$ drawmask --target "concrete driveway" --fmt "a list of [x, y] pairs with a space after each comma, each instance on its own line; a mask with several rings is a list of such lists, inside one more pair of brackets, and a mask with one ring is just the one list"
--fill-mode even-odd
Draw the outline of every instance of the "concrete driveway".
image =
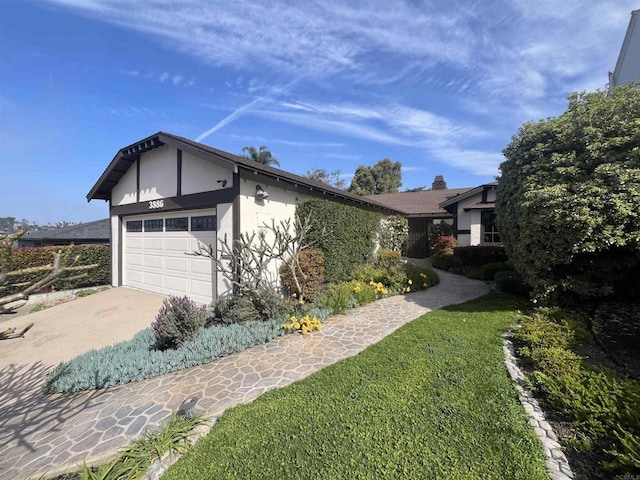
[[20, 331], [31, 322], [35, 325], [21, 338], [0, 341], [0, 371], [4, 372], [9, 367], [22, 367], [28, 369], [30, 365], [39, 365], [40, 370], [46, 370], [89, 350], [104, 347], [120, 341], [130, 339], [134, 334], [150, 325], [162, 304], [164, 296], [121, 287], [110, 289], [36, 312], [0, 322], [1, 328], [16, 327], [16, 331]]

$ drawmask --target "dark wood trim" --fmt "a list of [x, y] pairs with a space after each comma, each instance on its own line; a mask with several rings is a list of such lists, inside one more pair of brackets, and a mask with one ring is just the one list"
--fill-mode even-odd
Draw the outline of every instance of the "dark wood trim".
[[136, 161], [136, 202], [140, 202], [140, 161], [141, 157], [139, 155]]
[[[233, 198], [232, 209], [232, 230], [233, 246], [240, 237], [241, 231], [240, 198], [240, 175], [237, 171], [233, 173], [232, 179], [233, 183], [232, 189], [235, 193], [235, 197]], [[235, 273], [236, 278], [235, 279], [237, 282], [240, 274], [238, 270]], [[233, 288], [235, 294], [235, 284]]]
[[218, 190], [179, 196], [161, 199], [163, 207], [150, 209], [150, 201], [146, 201], [111, 207], [111, 214], [120, 216], [142, 214], [148, 213], [153, 214], [170, 211], [212, 207], [221, 203], [233, 203], [239, 195], [235, 188], [227, 188]]
[[181, 187], [182, 181], [182, 151], [181, 149], [177, 149], [177, 185], [176, 194], [178, 197], [182, 195], [182, 191]]
[[489, 187], [485, 187], [482, 192], [481, 203], [487, 203], [488, 195], [488, 191]]
[[470, 229], [466, 229], [460, 230], [455, 229], [454, 231], [456, 235], [463, 234], [471, 234], [471, 230]]

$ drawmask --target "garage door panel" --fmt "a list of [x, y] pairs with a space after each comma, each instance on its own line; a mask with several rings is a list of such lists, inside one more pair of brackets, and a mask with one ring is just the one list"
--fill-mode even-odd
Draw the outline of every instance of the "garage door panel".
[[159, 288], [163, 288], [163, 277], [162, 273], [156, 273], [145, 271], [143, 274], [143, 280], [145, 284], [154, 287]]
[[164, 239], [161, 237], [157, 238], [145, 238], [143, 242], [145, 251], [152, 251], [154, 250], [160, 252], [164, 252]]
[[186, 258], [172, 257], [166, 257], [165, 267], [167, 271], [180, 272], [189, 272], [189, 259], [184, 255], [182, 255]]
[[163, 264], [164, 256], [161, 254], [145, 254], [144, 257], [144, 264], [145, 268], [149, 267], [152, 268], [163, 269]]
[[193, 295], [205, 296], [206, 297], [211, 297], [212, 293], [212, 282], [210, 278], [209, 281], [200, 281], [192, 278], [191, 282], [191, 286], [190, 290]]
[[165, 277], [165, 287], [170, 290], [181, 295], [185, 295], [185, 293], [189, 291], [189, 281], [187, 278], [174, 276], [166, 274]]
[[[165, 238], [165, 249], [167, 253], [170, 253], [184, 255], [185, 253], [190, 251], [190, 240], [187, 236], [187, 238]], [[183, 235], [188, 235], [188, 232], [184, 232]]]
[[[199, 242], [207, 245], [216, 243], [216, 231], [159, 231], [146, 231], [146, 226], [143, 232], [125, 232], [124, 245], [124, 284], [164, 294], [187, 295], [197, 302], [210, 303], [213, 299], [215, 287], [215, 270], [212, 259], [192, 256], [186, 254], [198, 249]], [[144, 225], [152, 225], [144, 221], [172, 218], [178, 215], [182, 217], [198, 216], [216, 214], [211, 209], [164, 214], [158, 213], [128, 217], [123, 221], [142, 221]], [[192, 226], [190, 220], [187, 225]]]
[[195, 257], [191, 259], [191, 272], [195, 274], [207, 275], [211, 275], [213, 271], [213, 260], [206, 258], [201, 258]]
[[140, 253], [132, 253], [127, 255], [126, 256], [126, 262], [128, 266], [137, 267], [141, 268], [143, 265], [143, 255]]

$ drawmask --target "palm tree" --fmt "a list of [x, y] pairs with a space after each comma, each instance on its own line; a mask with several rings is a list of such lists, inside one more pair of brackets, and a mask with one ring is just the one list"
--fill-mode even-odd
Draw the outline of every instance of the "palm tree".
[[272, 165], [280, 166], [278, 159], [272, 155], [272, 153], [264, 146], [260, 146], [258, 150], [252, 146], [248, 146], [250, 147], [245, 147], [241, 150], [246, 153], [243, 156], [251, 160], [255, 161], [264, 165]]

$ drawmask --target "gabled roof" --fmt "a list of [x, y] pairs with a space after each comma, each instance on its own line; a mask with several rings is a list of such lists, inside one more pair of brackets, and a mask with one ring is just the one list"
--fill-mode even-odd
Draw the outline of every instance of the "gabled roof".
[[452, 205], [460, 201], [471, 197], [478, 194], [481, 194], [485, 187], [494, 187], [498, 185], [498, 182], [491, 182], [468, 190], [460, 194], [447, 199], [439, 205], [443, 208]]
[[372, 199], [402, 213], [411, 216], [451, 216], [439, 205], [450, 197], [454, 197], [472, 189], [472, 187], [467, 188], [444, 189], [438, 190], [428, 190], [413, 192], [403, 192], [392, 194], [384, 194], [369, 196], [365, 198]]
[[164, 132], [159, 132], [136, 143], [123, 148], [115, 156], [107, 168], [87, 195], [87, 201], [95, 199], [109, 200], [113, 188], [135, 162], [140, 154], [165, 145], [170, 145], [180, 149], [200, 156], [227, 167], [236, 172], [240, 169], [257, 173], [298, 186], [361, 204], [398, 213], [395, 209], [373, 199], [354, 194], [347, 191], [269, 166], [261, 164], [244, 157], [236, 155], [181, 137]]
[[110, 231], [109, 218], [95, 221], [48, 230], [28, 231], [20, 240], [36, 240], [40, 241], [45, 240], [73, 241], [94, 240], [104, 240], [108, 241], [110, 238]]

